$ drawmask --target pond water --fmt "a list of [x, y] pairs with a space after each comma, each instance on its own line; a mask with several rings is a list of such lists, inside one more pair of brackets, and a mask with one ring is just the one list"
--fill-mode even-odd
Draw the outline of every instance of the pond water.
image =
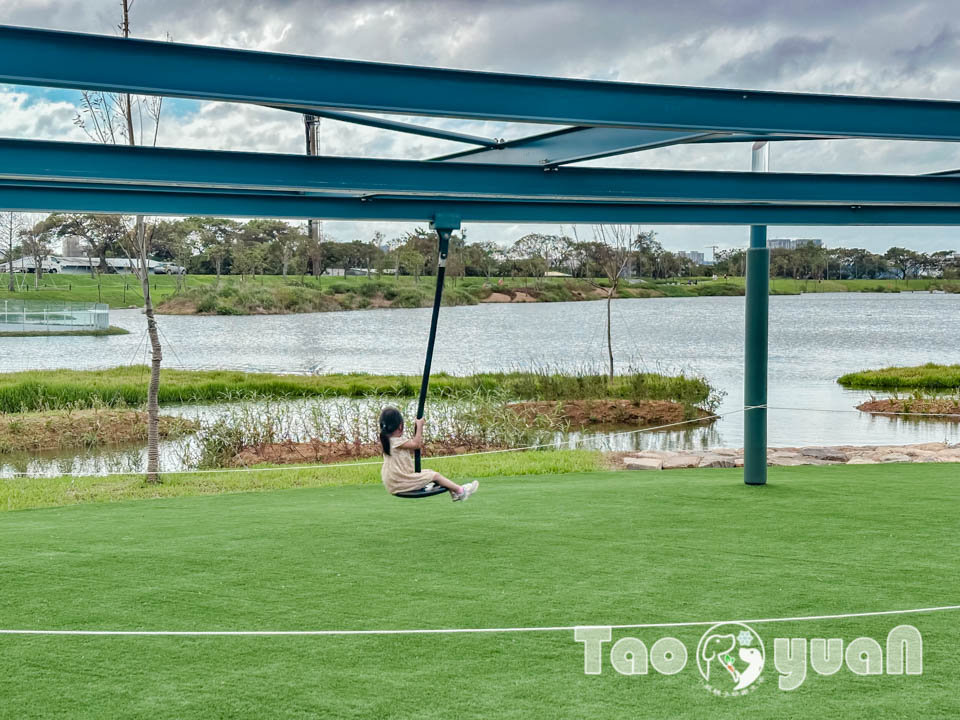
[[[769, 418], [770, 445], [911, 443], [939, 440], [960, 441], [960, 424], [872, 417], [852, 411], [870, 392], [845, 391], [834, 380], [843, 373], [871, 367], [960, 362], [960, 296], [924, 293], [880, 294], [844, 293], [770, 297], [770, 407]], [[197, 369], [230, 369], [290, 373], [328, 372], [419, 373], [422, 367], [430, 309], [397, 309], [299, 315], [222, 317], [160, 316], [166, 367]], [[604, 302], [497, 304], [442, 309], [433, 369], [458, 374], [536, 366], [562, 369], [599, 368], [606, 359]], [[733, 412], [742, 405], [743, 326], [744, 300], [741, 296], [613, 301], [613, 338], [617, 366], [700, 374], [725, 394], [719, 413]], [[101, 368], [147, 360], [142, 313], [131, 310], [111, 311], [111, 323], [131, 330], [131, 335], [102, 337], [6, 338], [0, 340], [0, 371], [49, 368]], [[682, 432], [664, 432], [631, 440], [632, 445], [742, 447], [742, 414], [733, 414], [704, 429]]]

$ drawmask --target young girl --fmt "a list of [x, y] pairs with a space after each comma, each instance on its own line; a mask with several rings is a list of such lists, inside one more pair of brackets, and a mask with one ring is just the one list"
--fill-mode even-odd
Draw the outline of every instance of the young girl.
[[464, 501], [478, 489], [478, 481], [461, 486], [453, 482], [435, 471], [425, 469], [418, 473], [415, 469], [413, 451], [423, 447], [422, 434], [424, 420], [419, 418], [415, 422], [415, 432], [412, 438], [402, 438], [404, 427], [403, 418], [399, 410], [393, 407], [387, 407], [381, 413], [379, 421], [380, 439], [383, 447], [384, 459], [381, 474], [384, 485], [391, 494], [419, 490], [433, 482], [448, 489], [453, 501]]

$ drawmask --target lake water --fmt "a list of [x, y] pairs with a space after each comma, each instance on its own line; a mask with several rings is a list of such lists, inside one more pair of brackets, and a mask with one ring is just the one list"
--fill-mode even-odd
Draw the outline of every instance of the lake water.
[[[960, 295], [919, 293], [885, 294], [844, 293], [770, 297], [770, 407], [769, 416], [770, 445], [911, 443], [939, 440], [960, 441], [960, 424], [873, 417], [850, 411], [871, 393], [842, 390], [834, 380], [845, 372], [881, 366], [960, 362]], [[160, 316], [166, 367], [197, 369], [232, 369], [286, 373], [355, 372], [417, 374], [421, 372], [430, 316], [430, 309], [398, 309], [299, 315], [224, 317]], [[536, 366], [558, 368], [600, 367], [605, 361], [605, 303], [496, 304], [442, 309], [433, 369], [458, 374]], [[647, 369], [700, 374], [726, 394], [719, 412], [732, 412], [742, 405], [744, 299], [738, 296], [613, 301], [613, 345], [618, 367], [639, 366]], [[0, 371], [55, 368], [100, 368], [145, 361], [147, 349], [140, 311], [111, 311], [111, 323], [133, 331], [124, 337], [0, 338]], [[663, 433], [644, 442], [673, 447], [689, 444], [742, 447], [742, 414], [719, 419], [707, 432]]]

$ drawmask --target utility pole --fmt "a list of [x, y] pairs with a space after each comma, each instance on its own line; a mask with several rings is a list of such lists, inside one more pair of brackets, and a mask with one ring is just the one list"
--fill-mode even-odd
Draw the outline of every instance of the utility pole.
[[[304, 114], [303, 117], [305, 128], [305, 142], [306, 154], [309, 156], [319, 156], [319, 138], [320, 118], [314, 115]], [[314, 247], [319, 248], [321, 241], [321, 221], [316, 219], [308, 219], [308, 234]]]

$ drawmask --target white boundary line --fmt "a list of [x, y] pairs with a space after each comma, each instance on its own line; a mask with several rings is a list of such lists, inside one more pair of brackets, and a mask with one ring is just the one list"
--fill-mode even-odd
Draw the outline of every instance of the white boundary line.
[[223, 630], [201, 631], [102, 630], [0, 629], [0, 635], [140, 636], [173, 636], [196, 637], [223, 636], [346, 636], [369, 635], [377, 636], [394, 635], [473, 634], [571, 631], [581, 628], [635, 629], [710, 626], [729, 623], [758, 624], [828, 620], [883, 616], [928, 613], [943, 611], [960, 610], [960, 604], [912, 609], [879, 611], [825, 615], [749, 619], [628, 624], [490, 628], [393, 629], [351, 630], [264, 630], [234, 631]]

